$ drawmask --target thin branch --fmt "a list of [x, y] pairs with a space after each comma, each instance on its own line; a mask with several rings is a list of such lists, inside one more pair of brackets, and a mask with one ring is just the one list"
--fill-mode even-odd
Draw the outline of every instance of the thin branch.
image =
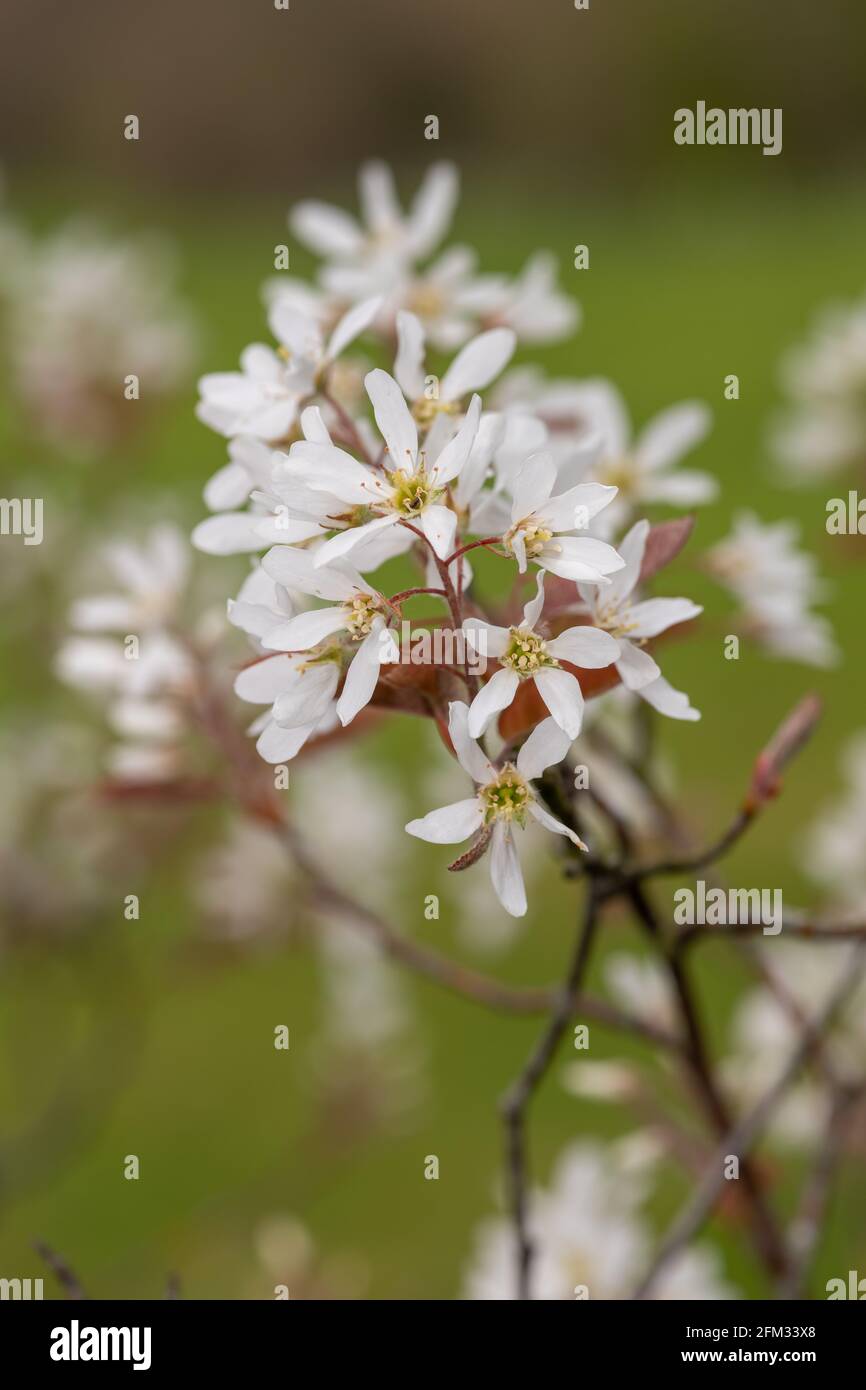
[[533, 1247], [528, 1228], [528, 1160], [525, 1127], [527, 1110], [533, 1096], [549, 1069], [572, 1015], [574, 997], [580, 988], [589, 960], [599, 916], [599, 898], [596, 883], [590, 880], [584, 914], [570, 968], [546, 1027], [522, 1071], [501, 1101], [501, 1112], [505, 1123], [510, 1203], [514, 1224], [516, 1247], [517, 1297], [522, 1300], [530, 1298]]
[[45, 1243], [40, 1241], [34, 1241], [34, 1249], [56, 1277], [67, 1299], [74, 1300], [87, 1300], [88, 1296], [76, 1274], [61, 1256]]
[[743, 1157], [752, 1147], [763, 1131], [776, 1107], [810, 1055], [825, 1029], [859, 982], [866, 955], [866, 946], [858, 949], [855, 967], [847, 969], [822, 1009], [805, 1030], [781, 1075], [754, 1107], [735, 1124], [717, 1147], [694, 1194], [674, 1221], [658, 1250], [652, 1265], [636, 1291], [635, 1298], [647, 1298], [661, 1273], [698, 1233], [713, 1210], [726, 1181], [725, 1174], [726, 1161], [730, 1155]]

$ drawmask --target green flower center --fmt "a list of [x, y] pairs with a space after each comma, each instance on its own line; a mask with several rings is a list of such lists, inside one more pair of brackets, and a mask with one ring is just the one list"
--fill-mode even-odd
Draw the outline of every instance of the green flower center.
[[542, 668], [558, 666], [558, 662], [547, 654], [545, 641], [534, 632], [527, 629], [511, 628], [509, 645], [500, 660], [503, 666], [508, 667], [522, 677], [530, 677]]
[[523, 827], [531, 795], [528, 785], [512, 764], [506, 764], [495, 781], [481, 788], [479, 793], [484, 809], [484, 822], [488, 825], [499, 818], [508, 822], [515, 821]]
[[420, 469], [416, 472], [410, 473], [399, 470], [392, 474], [392, 485], [393, 489], [390, 506], [409, 520], [421, 514], [427, 506], [436, 501], [442, 494], [443, 490], [435, 487], [424, 470]]

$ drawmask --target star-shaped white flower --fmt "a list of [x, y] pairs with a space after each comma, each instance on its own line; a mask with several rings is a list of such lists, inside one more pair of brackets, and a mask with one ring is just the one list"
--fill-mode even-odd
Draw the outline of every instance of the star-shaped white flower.
[[480, 737], [495, 717], [511, 704], [522, 681], [533, 680], [539, 694], [556, 722], [570, 739], [577, 738], [582, 725], [584, 701], [579, 682], [574, 675], [562, 668], [561, 660], [583, 668], [603, 668], [617, 660], [620, 649], [614, 637], [590, 625], [577, 625], [548, 640], [536, 631], [544, 604], [544, 573], [538, 572], [536, 595], [525, 605], [522, 623], [510, 628], [497, 627], [477, 618], [464, 619], [463, 628], [469, 643], [478, 654], [499, 661], [500, 668], [476, 695], [470, 708], [468, 728], [472, 737]]
[[324, 543], [316, 552], [316, 565], [320, 567], [344, 556], [376, 534], [403, 523], [421, 531], [441, 560], [452, 551], [458, 516], [447, 504], [447, 490], [468, 459], [478, 426], [481, 398], [474, 396], [459, 430], [432, 463], [419, 443], [418, 428], [396, 381], [380, 368], [369, 373], [364, 381], [386, 449], [382, 468], [370, 467], [333, 445], [305, 440], [295, 443], [283, 468], [315, 491], [326, 491], [357, 512], [358, 520]]
[[441, 808], [406, 824], [408, 834], [436, 844], [456, 844], [485, 829], [490, 833], [490, 877], [495, 892], [504, 909], [513, 916], [524, 916], [527, 906], [525, 888], [513, 833], [514, 825], [524, 829], [528, 815], [553, 833], [565, 836], [582, 851], [587, 848], [575, 833], [543, 808], [531, 784], [548, 766], [562, 761], [572, 741], [551, 718], [538, 725], [519, 751], [515, 763], [496, 768], [468, 732], [468, 707], [460, 701], [449, 705], [449, 732], [458, 760], [477, 786], [473, 797]]
[[693, 721], [700, 718], [699, 712], [691, 707], [687, 695], [672, 688], [662, 676], [659, 666], [643, 646], [645, 640], [658, 635], [669, 628], [698, 616], [703, 609], [686, 598], [655, 598], [633, 603], [630, 597], [638, 584], [650, 523], [642, 520], [634, 524], [618, 547], [626, 564], [603, 591], [582, 584], [578, 585], [580, 594], [590, 611], [594, 624], [616, 638], [620, 651], [615, 663], [623, 684], [662, 713], [674, 718]]
[[624, 562], [613, 546], [593, 537], [573, 533], [587, 529], [589, 524], [616, 496], [617, 488], [594, 483], [579, 484], [556, 496], [552, 495], [557, 477], [557, 466], [550, 454], [542, 453], [527, 459], [518, 473], [514, 484], [510, 526], [503, 536], [503, 545], [516, 557], [520, 571], [525, 572], [528, 559], [562, 578], [587, 583], [607, 584], [609, 575], [622, 569]]
[[344, 565], [333, 564], [326, 568], [316, 568], [313, 553], [280, 546], [271, 550], [262, 561], [263, 568], [278, 584], [331, 602], [333, 606], [305, 611], [278, 623], [262, 636], [262, 645], [267, 651], [306, 652], [339, 633], [345, 634], [354, 649], [336, 709], [342, 724], [347, 725], [372, 697], [378, 680], [381, 664], [399, 659], [399, 648], [388, 630], [388, 621], [393, 614], [382, 595], [365, 581], [360, 574]]
[[[229, 437], [245, 435], [264, 440], [275, 441], [287, 438], [295, 428], [302, 401], [311, 395], [337, 357], [373, 322], [382, 301], [373, 297], [353, 307], [340, 319], [326, 343], [319, 323], [287, 302], [276, 299], [268, 315], [271, 328], [281, 347], [277, 350], [260, 343], [247, 347], [241, 355], [241, 371], [206, 374], [199, 382], [201, 397], [196, 414], [206, 425]], [[222, 491], [213, 478], [209, 486], [218, 506], [222, 501]], [[237, 483], [236, 474], [231, 474], [229, 482]], [[231, 498], [234, 486], [226, 488]], [[226, 481], [223, 471], [216, 477]]]

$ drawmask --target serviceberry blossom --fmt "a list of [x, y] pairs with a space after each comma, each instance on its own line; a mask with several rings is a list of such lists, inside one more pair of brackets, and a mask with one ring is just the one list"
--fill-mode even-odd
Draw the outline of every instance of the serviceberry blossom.
[[[352, 308], [340, 320], [326, 343], [317, 321], [279, 299], [270, 310], [269, 324], [280, 345], [276, 350], [259, 343], [248, 346], [241, 355], [241, 372], [208, 373], [199, 382], [201, 398], [197, 411], [199, 420], [229, 438], [241, 435], [274, 442], [290, 439], [303, 404], [325, 380], [329, 369], [344, 350], [371, 325], [381, 304], [375, 297]], [[223, 472], [209, 483], [205, 498], [214, 509], [232, 505], [235, 498], [237, 474], [233, 472], [223, 493], [226, 477]]]
[[80, 598], [72, 604], [69, 619], [73, 632], [63, 643], [56, 657], [56, 672], [65, 683], [105, 700], [108, 720], [118, 740], [109, 757], [110, 769], [116, 777], [153, 781], [173, 776], [181, 767], [180, 741], [185, 725], [183, 706], [195, 682], [195, 669], [189, 646], [177, 635], [190, 572], [190, 549], [180, 529], [165, 524], [154, 526], [140, 543], [116, 539], [104, 547], [101, 558], [119, 589]]
[[436, 458], [429, 460], [419, 441], [418, 428], [395, 379], [379, 368], [366, 378], [366, 387], [386, 449], [381, 470], [373, 468], [334, 446], [302, 441], [292, 446], [288, 463], [296, 465], [293, 473], [315, 491], [325, 491], [339, 498], [344, 507], [354, 508], [354, 516], [345, 530], [325, 542], [316, 552], [316, 564], [320, 566], [350, 553], [359, 543], [384, 530], [404, 523], [419, 528], [440, 560], [447, 558], [453, 545], [459, 518], [447, 505], [447, 489], [467, 461], [478, 426], [481, 399], [474, 395], [461, 427]]
[[371, 699], [379, 677], [381, 663], [398, 659], [399, 649], [388, 631], [388, 623], [396, 615], [383, 596], [367, 583], [361, 575], [344, 564], [333, 562], [325, 569], [315, 566], [315, 552], [276, 547], [263, 558], [262, 567], [279, 585], [331, 602], [333, 606], [309, 610], [283, 620], [262, 635], [262, 645], [267, 651], [308, 652], [340, 633], [344, 636], [352, 653], [336, 708], [341, 723], [347, 725]]
[[513, 832], [514, 826], [525, 828], [528, 815], [554, 833], [567, 837], [579, 850], [587, 849], [575, 832], [551, 815], [543, 806], [531, 785], [550, 765], [561, 762], [572, 741], [551, 718], [540, 723], [519, 750], [515, 761], [495, 767], [469, 732], [469, 709], [464, 703], [455, 700], [449, 707], [449, 733], [457, 758], [477, 786], [473, 797], [442, 808], [406, 824], [407, 833], [436, 844], [455, 844], [481, 832], [489, 843], [491, 884], [504, 909], [515, 917], [524, 915], [528, 905]]
[[833, 665], [839, 657], [829, 620], [810, 611], [811, 605], [826, 597], [827, 587], [818, 574], [815, 558], [798, 547], [800, 527], [789, 520], [764, 525], [752, 512], [737, 515], [731, 534], [714, 546], [704, 557], [705, 568], [740, 600], [740, 619], [745, 633], [775, 655], [821, 667]]
[[862, 465], [866, 456], [866, 296], [849, 305], [834, 305], [821, 312], [808, 340], [786, 353], [780, 371], [781, 383], [789, 402], [787, 409], [776, 421], [771, 432], [771, 445], [785, 477], [795, 483], [826, 476], [849, 466]]
[[468, 730], [471, 737], [477, 738], [485, 732], [494, 718], [512, 703], [521, 682], [531, 680], [554, 720], [571, 741], [579, 735], [582, 724], [584, 701], [579, 682], [574, 674], [564, 669], [562, 662], [589, 669], [603, 668], [618, 660], [621, 645], [608, 633], [590, 625], [571, 626], [554, 638], [546, 638], [538, 631], [544, 604], [544, 573], [538, 572], [535, 596], [525, 605], [522, 622], [510, 628], [499, 627], [477, 618], [464, 618], [463, 627], [469, 643], [479, 654], [497, 660], [500, 668], [477, 693], [469, 709]]
[[[559, 1157], [549, 1189], [536, 1193], [532, 1206], [532, 1236], [536, 1251], [536, 1272], [533, 1296], [536, 1300], [630, 1299], [650, 1256], [651, 1234], [642, 1207], [648, 1196], [647, 1175], [630, 1163], [626, 1146], [583, 1142], [570, 1145]], [[516, 1298], [514, 1233], [508, 1221], [493, 1218], [480, 1226], [466, 1277], [466, 1297], [475, 1300], [511, 1300]], [[736, 1294], [723, 1280], [715, 1251], [687, 1246], [656, 1283], [653, 1299], [725, 1300]]]
[[423, 260], [433, 251], [449, 227], [458, 195], [458, 174], [453, 164], [441, 162], [431, 166], [408, 211], [404, 212], [400, 207], [390, 169], [382, 161], [370, 161], [362, 166], [359, 177], [359, 189], [362, 217], [361, 223], [340, 208], [313, 200], [304, 201], [294, 208], [289, 218], [292, 231], [309, 249], [326, 258], [337, 267], [361, 267], [374, 270], [384, 262], [404, 266]]
[[562, 578], [589, 583], [605, 584], [609, 575], [623, 568], [623, 559], [611, 545], [590, 536], [573, 534], [585, 530], [592, 520], [614, 501], [617, 488], [591, 483], [578, 484], [557, 495], [552, 495], [557, 479], [557, 466], [549, 454], [539, 454], [524, 462], [514, 483], [510, 523], [502, 538], [503, 547], [516, 557], [520, 573], [525, 572], [528, 559]]
[[656, 661], [645, 648], [645, 642], [674, 626], [697, 617], [703, 610], [686, 598], [655, 598], [634, 602], [632, 596], [638, 584], [650, 525], [642, 519], [631, 528], [618, 547], [626, 564], [613, 577], [607, 587], [599, 590], [583, 584], [579, 585], [580, 594], [591, 614], [593, 623], [616, 639], [619, 651], [615, 664], [622, 683], [661, 713], [680, 720], [697, 720], [701, 716], [690, 704], [686, 694], [676, 690], [665, 680]]

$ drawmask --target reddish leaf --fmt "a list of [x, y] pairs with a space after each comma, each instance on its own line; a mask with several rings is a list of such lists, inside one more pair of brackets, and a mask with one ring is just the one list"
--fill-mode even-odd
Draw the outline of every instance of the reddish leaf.
[[651, 527], [648, 535], [641, 569], [640, 580], [644, 582], [651, 578], [676, 557], [686, 544], [694, 528], [696, 518], [687, 516], [660, 523]]

